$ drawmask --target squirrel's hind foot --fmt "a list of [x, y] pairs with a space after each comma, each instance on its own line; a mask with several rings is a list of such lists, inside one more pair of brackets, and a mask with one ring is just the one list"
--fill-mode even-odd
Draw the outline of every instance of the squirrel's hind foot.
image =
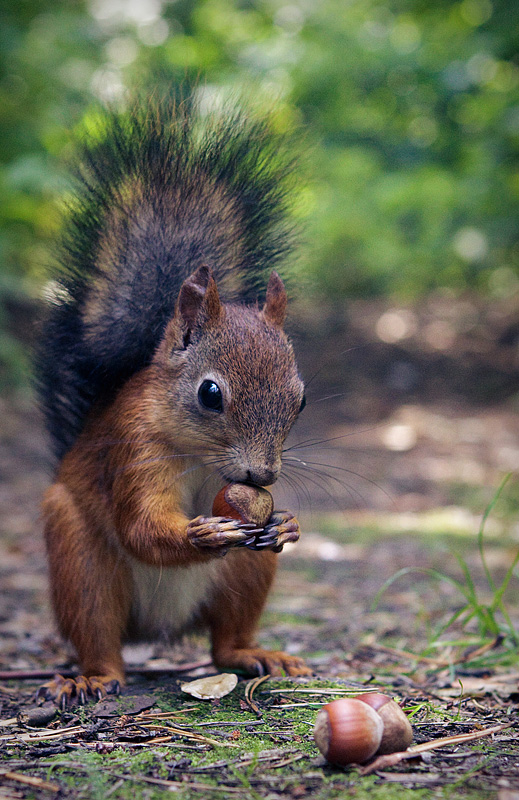
[[312, 675], [312, 671], [300, 657], [290, 655], [282, 651], [272, 651], [261, 648], [244, 648], [231, 651], [216, 659], [218, 667], [236, 670], [251, 675], [263, 675], [268, 674], [274, 676], [287, 675], [291, 677], [308, 676]]
[[120, 694], [121, 684], [119, 680], [110, 676], [94, 676], [88, 677], [81, 675], [74, 678], [65, 678], [57, 673], [54, 678], [41, 686], [36, 693], [36, 700], [41, 698], [54, 701], [63, 711], [71, 704], [72, 700], [76, 698], [79, 704], [84, 705], [91, 698], [101, 700], [108, 694]]

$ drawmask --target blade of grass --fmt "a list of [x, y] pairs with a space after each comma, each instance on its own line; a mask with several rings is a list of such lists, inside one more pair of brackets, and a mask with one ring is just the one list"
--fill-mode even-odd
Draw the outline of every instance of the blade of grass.
[[390, 586], [401, 577], [410, 574], [425, 574], [437, 580], [444, 581], [455, 587], [467, 600], [472, 606], [470, 592], [468, 593], [461, 582], [432, 568], [407, 567], [399, 570], [392, 576], [386, 580], [382, 586], [377, 592], [371, 606], [370, 610], [373, 611], [377, 609], [381, 597]]
[[502, 492], [512, 476], [512, 473], [507, 473], [501, 482], [492, 499], [485, 509], [478, 532], [478, 545], [480, 556], [487, 580], [490, 587], [493, 592], [496, 592], [496, 587], [486, 560], [484, 552], [483, 542], [485, 526], [489, 516], [495, 507], [498, 500]]
[[[475, 583], [468, 564], [460, 554], [453, 553], [463, 576], [463, 580], [458, 580], [435, 569], [427, 569], [416, 567], [407, 567], [398, 571], [385, 582], [376, 594], [371, 607], [372, 612], [378, 607], [381, 597], [394, 582], [409, 574], [421, 574], [453, 586], [466, 600], [465, 605], [453, 613], [446, 622], [441, 624], [429, 640], [429, 644], [423, 653], [427, 653], [437, 640], [456, 622], [460, 622], [463, 630], [474, 618], [477, 622], [479, 634], [482, 638], [490, 636], [496, 639], [504, 634], [510, 638], [515, 646], [519, 640], [519, 636], [513, 624], [503, 600], [503, 596], [512, 578], [516, 573], [516, 568], [519, 561], [519, 550], [517, 553], [500, 586], [496, 585], [487, 562], [484, 547], [484, 534], [486, 524], [512, 474], [508, 473], [502, 480], [491, 501], [485, 509], [478, 532], [478, 549], [487, 583], [493, 594], [490, 604], [480, 601]], [[505, 623], [495, 615], [499, 611]]]
[[495, 593], [491, 608], [493, 610], [499, 608], [509, 628], [509, 634], [515, 643], [517, 645], [518, 636], [507, 610], [502, 599], [504, 594], [513, 575], [516, 566], [519, 561], [519, 551], [518, 551], [504, 578], [500, 588]]
[[[439, 627], [431, 638], [431, 642], [425, 652], [434, 646], [433, 642], [438, 640], [457, 620], [461, 618], [463, 614], [472, 608], [471, 604], [467, 603], [467, 604], [452, 614], [446, 622]], [[463, 628], [475, 614], [473, 612], [468, 615], [467, 619], [463, 623]]]

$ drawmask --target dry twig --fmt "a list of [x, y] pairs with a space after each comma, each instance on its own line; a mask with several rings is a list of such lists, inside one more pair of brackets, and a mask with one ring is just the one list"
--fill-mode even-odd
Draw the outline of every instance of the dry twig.
[[477, 731], [470, 733], [456, 735], [432, 740], [416, 745], [410, 747], [405, 751], [379, 756], [370, 764], [360, 769], [360, 774], [365, 775], [395, 765], [404, 760], [410, 759], [422, 754], [422, 753], [450, 745], [469, 742], [497, 733], [507, 728], [511, 727], [514, 723], [506, 723], [481, 731]]
[[56, 793], [60, 790], [59, 784], [31, 776], [27, 776], [21, 773], [8, 771], [0, 771], [0, 776], [1, 778], [17, 782], [41, 790]]
[[270, 678], [269, 674], [253, 679], [246, 684], [244, 692], [245, 701], [254, 712], [259, 716], [261, 716], [263, 712], [258, 705], [253, 699], [253, 695], [255, 691], [259, 686]]

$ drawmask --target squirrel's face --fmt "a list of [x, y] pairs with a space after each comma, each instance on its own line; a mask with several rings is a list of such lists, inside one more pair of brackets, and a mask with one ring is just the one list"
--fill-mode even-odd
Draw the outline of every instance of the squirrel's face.
[[175, 441], [183, 440], [184, 451], [198, 454], [217, 469], [226, 481], [249, 481], [261, 485], [270, 485], [280, 474], [283, 443], [304, 404], [304, 386], [299, 376], [292, 349], [284, 334], [268, 325], [261, 317], [261, 313], [247, 309], [227, 306], [225, 318], [221, 325], [192, 338], [183, 354], [176, 353], [176, 375], [169, 388], [171, 412], [175, 417]]
[[281, 470], [283, 443], [304, 405], [304, 384], [299, 376], [292, 348], [280, 325], [275, 324], [263, 310], [233, 305], [220, 305], [218, 313], [211, 320], [189, 329], [189, 334], [180, 336], [181, 330], [175, 331], [175, 321], [166, 337], [167, 347], [162, 348], [161, 362], [166, 357], [169, 367], [161, 373], [165, 376], [163, 401], [171, 410], [165, 418], [161, 404], [160, 420], [169, 419], [164, 432], [167, 436], [169, 427], [176, 447], [181, 443], [184, 452], [199, 456], [228, 482], [248, 481], [261, 485], [269, 485], [277, 479]]

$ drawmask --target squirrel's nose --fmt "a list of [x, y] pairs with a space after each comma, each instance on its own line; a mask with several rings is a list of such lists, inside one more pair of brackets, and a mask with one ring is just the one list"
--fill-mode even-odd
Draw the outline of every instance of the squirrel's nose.
[[260, 486], [266, 486], [274, 483], [277, 479], [279, 472], [273, 469], [263, 468], [255, 468], [247, 470], [247, 481]]

